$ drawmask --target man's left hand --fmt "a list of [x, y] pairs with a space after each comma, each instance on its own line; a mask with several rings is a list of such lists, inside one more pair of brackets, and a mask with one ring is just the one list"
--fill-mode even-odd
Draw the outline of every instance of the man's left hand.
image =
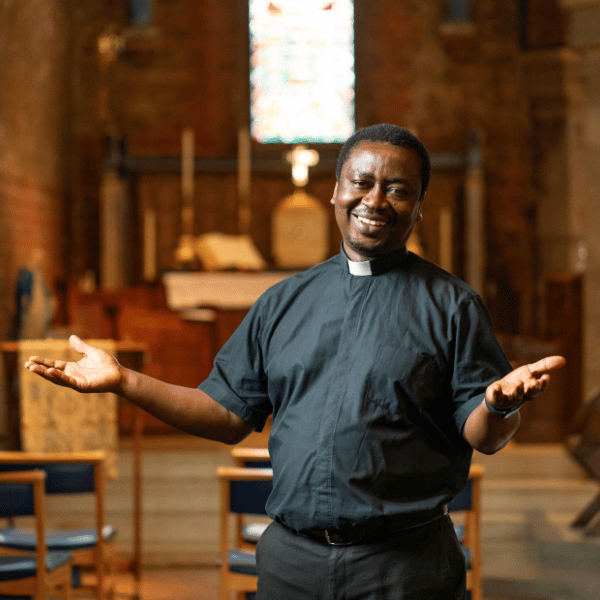
[[489, 385], [486, 391], [486, 401], [494, 408], [500, 411], [506, 411], [521, 406], [525, 401], [530, 401], [546, 388], [550, 379], [548, 372], [562, 367], [567, 363], [563, 356], [551, 356], [542, 359], [532, 364], [524, 365], [514, 370], [501, 379]]

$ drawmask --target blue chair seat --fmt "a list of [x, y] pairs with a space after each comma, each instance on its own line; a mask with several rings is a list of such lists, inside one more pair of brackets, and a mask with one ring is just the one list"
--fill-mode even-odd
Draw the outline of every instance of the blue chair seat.
[[454, 527], [458, 540], [461, 544], [464, 540], [465, 534], [465, 529], [463, 525], [456, 525], [455, 523]]
[[[36, 573], [36, 559], [35, 555], [26, 555], [22, 556], [0, 556], [0, 581], [7, 581], [35, 577]], [[48, 570], [52, 570], [72, 559], [72, 555], [68, 552], [52, 552], [47, 554], [46, 566]]]
[[255, 554], [251, 552], [247, 552], [236, 550], [231, 550], [228, 554], [228, 563], [230, 571], [236, 573], [257, 576], [256, 558]]
[[257, 544], [260, 537], [265, 530], [268, 526], [268, 523], [263, 523], [258, 522], [254, 523], [251, 523], [245, 526], [242, 531], [242, 539], [248, 543]]
[[460, 546], [465, 559], [467, 571], [471, 568], [471, 553], [470, 549], [464, 547], [464, 546]]
[[[93, 527], [88, 529], [83, 529], [52, 531], [48, 532], [47, 537], [47, 546], [49, 551], [67, 551], [93, 547], [97, 541], [96, 531]], [[12, 549], [26, 551], [34, 551], [36, 546], [36, 539], [35, 532], [29, 529], [15, 528], [7, 528], [0, 531], [0, 545]], [[117, 533], [116, 529], [107, 524], [102, 530], [104, 542], [109, 542]]]

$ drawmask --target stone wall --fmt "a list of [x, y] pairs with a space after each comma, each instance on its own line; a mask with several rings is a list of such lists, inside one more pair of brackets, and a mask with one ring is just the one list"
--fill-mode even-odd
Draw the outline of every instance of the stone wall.
[[589, 398], [600, 390], [600, 365], [597, 359], [597, 349], [600, 338], [600, 100], [600, 54], [598, 50], [600, 39], [600, 1], [561, 0], [561, 4], [568, 14], [567, 31], [569, 46], [573, 48], [577, 58], [572, 67], [573, 87], [573, 99], [570, 109], [570, 122], [566, 132], [566, 144], [568, 155], [567, 168], [569, 173], [567, 193], [570, 199], [571, 213], [569, 228], [571, 243], [568, 255], [569, 269], [582, 273], [584, 289], [584, 338], [582, 352], [584, 359], [584, 397]]

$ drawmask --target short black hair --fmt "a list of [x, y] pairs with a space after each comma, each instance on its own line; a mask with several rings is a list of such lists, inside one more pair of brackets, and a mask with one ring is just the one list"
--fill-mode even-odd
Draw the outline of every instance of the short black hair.
[[429, 155], [423, 144], [415, 135], [405, 128], [396, 125], [384, 123], [366, 127], [357, 131], [345, 142], [340, 151], [337, 163], [336, 172], [336, 178], [339, 180], [343, 166], [348, 159], [351, 152], [359, 143], [366, 141], [388, 143], [394, 145], [414, 150], [421, 160], [421, 184], [422, 182], [421, 196], [426, 192], [429, 183], [431, 168], [431, 164]]

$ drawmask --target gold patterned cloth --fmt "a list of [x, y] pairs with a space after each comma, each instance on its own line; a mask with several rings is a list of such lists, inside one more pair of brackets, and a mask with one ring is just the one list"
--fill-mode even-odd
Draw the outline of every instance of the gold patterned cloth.
[[[118, 429], [117, 420], [117, 397], [110, 393], [95, 393], [83, 394], [62, 386], [56, 385], [21, 367], [32, 355], [63, 361], [78, 361], [81, 357], [66, 340], [21, 340], [19, 344], [19, 402], [21, 447], [24, 452], [65, 452], [89, 450], [104, 450], [107, 454], [106, 474], [113, 479], [117, 474]], [[89, 340], [90, 344], [114, 356], [117, 344], [111, 340]]]

